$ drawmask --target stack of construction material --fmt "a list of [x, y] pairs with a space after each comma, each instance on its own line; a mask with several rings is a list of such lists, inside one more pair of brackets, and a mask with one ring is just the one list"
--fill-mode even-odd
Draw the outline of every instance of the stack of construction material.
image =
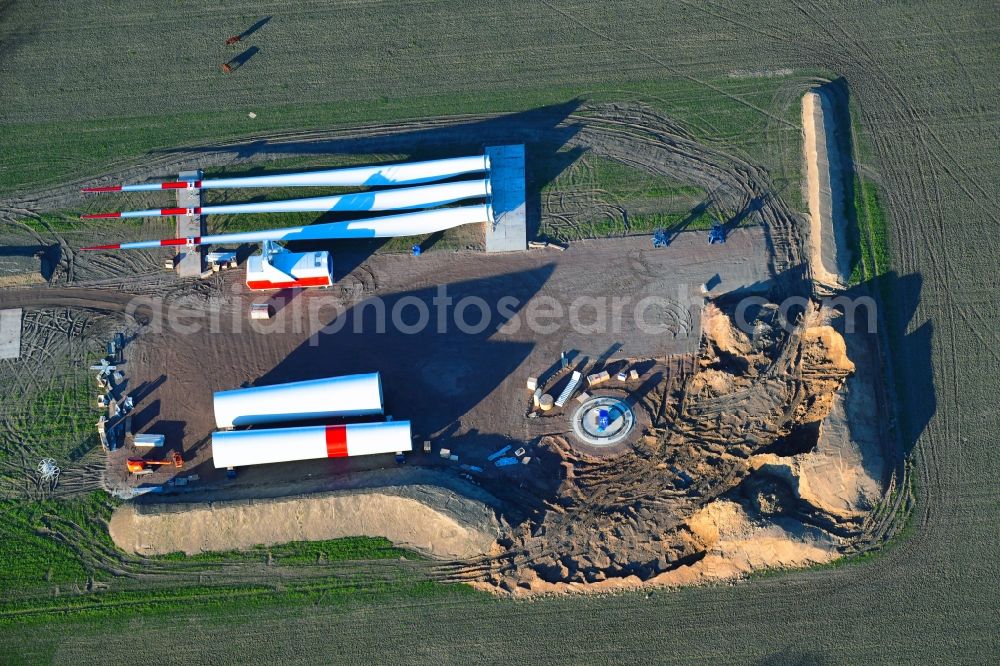
[[[386, 421], [349, 424], [220, 431], [212, 434], [214, 467], [224, 468], [289, 461], [404, 452], [413, 449], [409, 421]], [[380, 415], [384, 412], [381, 380], [377, 372], [218, 392], [213, 396], [217, 427], [225, 429], [247, 425], [266, 425], [299, 420]]]

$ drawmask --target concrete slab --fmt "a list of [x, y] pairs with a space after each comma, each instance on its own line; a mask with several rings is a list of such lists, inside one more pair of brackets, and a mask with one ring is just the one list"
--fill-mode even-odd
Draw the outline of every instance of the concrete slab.
[[[203, 248], [199, 247], [192, 248], [184, 247], [179, 252], [179, 260], [175, 267], [179, 277], [198, 277], [206, 270], [206, 264]], [[176, 237], [182, 238], [197, 237], [205, 235], [205, 228], [204, 215], [186, 215], [176, 217]], [[196, 208], [201, 207], [201, 190], [178, 189], [176, 193], [177, 206], [184, 208]], [[178, 180], [187, 181], [201, 180], [203, 175], [200, 170], [180, 172]]]
[[0, 359], [15, 359], [20, 357], [20, 345], [22, 322], [22, 309], [9, 309], [0, 311]]
[[485, 152], [489, 156], [491, 167], [490, 176], [493, 194], [492, 201], [495, 219], [492, 227], [486, 229], [486, 251], [491, 252], [521, 251], [527, 249], [526, 206], [525, 163], [525, 145], [508, 145], [504, 146], [486, 147]]

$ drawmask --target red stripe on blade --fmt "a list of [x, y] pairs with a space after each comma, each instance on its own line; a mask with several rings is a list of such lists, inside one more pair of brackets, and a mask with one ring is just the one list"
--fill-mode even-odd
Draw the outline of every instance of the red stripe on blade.
[[164, 208], [160, 210], [160, 214], [165, 216], [174, 215], [186, 215], [188, 210], [187, 208]]
[[333, 458], [348, 457], [346, 426], [327, 426], [325, 430], [327, 454], [328, 458]]
[[96, 219], [117, 218], [121, 217], [121, 212], [109, 212], [107, 213], [85, 214], [80, 216], [83, 219]]
[[187, 182], [183, 181], [177, 181], [175, 182], [169, 182], [161, 183], [160, 187], [163, 189], [183, 189], [187, 187]]
[[103, 192], [117, 192], [122, 190], [122, 186], [117, 185], [115, 186], [104, 186], [83, 188], [81, 191], [84, 192], [92, 192], [96, 193]]
[[[188, 244], [189, 238], [174, 238], [172, 239], [165, 239], [160, 241], [160, 246], [179, 246]], [[201, 238], [199, 237], [195, 237], [191, 239], [192, 244], [196, 244], [200, 243]]]

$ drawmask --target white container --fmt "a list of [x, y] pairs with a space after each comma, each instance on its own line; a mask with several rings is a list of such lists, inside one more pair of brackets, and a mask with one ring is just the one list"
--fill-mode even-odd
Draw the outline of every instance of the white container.
[[272, 305], [268, 303], [256, 303], [251, 304], [250, 315], [250, 319], [255, 320], [267, 320], [273, 317], [274, 313], [274, 309]]
[[383, 414], [382, 388], [379, 373], [335, 377], [218, 392], [214, 393], [214, 412], [218, 428], [231, 428], [236, 426], [265, 424], [302, 419]]
[[213, 465], [217, 468], [223, 468], [313, 459], [338, 458], [385, 453], [392, 454], [411, 450], [411, 430], [409, 421], [387, 422], [293, 428], [280, 428], [240, 431], [226, 431], [213, 433], [212, 438]]
[[165, 436], [161, 434], [138, 434], [134, 436], [134, 446], [139, 447], [163, 447], [165, 443]]

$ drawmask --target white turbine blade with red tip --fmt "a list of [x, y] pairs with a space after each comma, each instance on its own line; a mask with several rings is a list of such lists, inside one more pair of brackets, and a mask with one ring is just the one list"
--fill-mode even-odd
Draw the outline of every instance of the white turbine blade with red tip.
[[472, 206], [432, 210], [382, 217], [270, 230], [221, 234], [197, 237], [132, 242], [81, 248], [87, 250], [144, 249], [173, 246], [191, 246], [217, 244], [255, 243], [264, 241], [281, 242], [344, 239], [383, 238], [423, 235], [440, 231], [467, 224], [492, 222], [493, 218], [490, 203]]
[[374, 187], [423, 183], [446, 179], [461, 175], [490, 170], [489, 158], [484, 155], [388, 165], [343, 168], [303, 173], [282, 174], [188, 181], [105, 186], [84, 188], [83, 192], [117, 192], [152, 191], [166, 189], [230, 189], [234, 188], [319, 186], [340, 187]]
[[475, 180], [424, 186], [301, 199], [207, 206], [195, 208], [168, 208], [89, 214], [81, 215], [83, 219], [153, 217], [163, 216], [229, 214], [351, 211], [375, 211], [434, 207], [467, 199], [488, 197], [491, 193], [490, 180]]

